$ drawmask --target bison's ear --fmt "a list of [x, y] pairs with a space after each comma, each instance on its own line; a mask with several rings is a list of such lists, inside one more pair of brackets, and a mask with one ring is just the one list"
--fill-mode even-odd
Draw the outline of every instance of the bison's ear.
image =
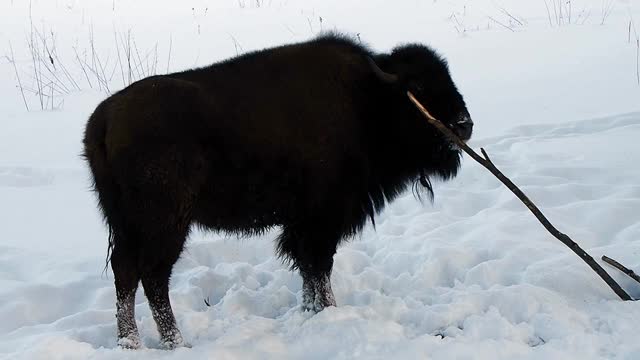
[[367, 57], [370, 66], [376, 76], [381, 80], [386, 83], [393, 84], [397, 82], [398, 80], [398, 75], [392, 74], [385, 72], [381, 69], [379, 67], [371, 57]]

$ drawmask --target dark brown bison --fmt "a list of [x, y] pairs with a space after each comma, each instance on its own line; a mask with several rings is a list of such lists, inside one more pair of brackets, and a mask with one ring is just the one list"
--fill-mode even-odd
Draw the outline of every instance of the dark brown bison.
[[277, 242], [278, 254], [300, 272], [303, 280], [303, 309], [314, 311], [336, 305], [330, 283], [333, 257], [340, 242], [356, 233], [386, 205], [412, 184], [421, 184], [432, 197], [430, 177], [453, 178], [459, 169], [460, 151], [424, 120], [405, 95], [410, 89], [434, 114], [464, 139], [470, 139], [473, 124], [464, 102], [450, 76], [446, 62], [430, 48], [415, 44], [401, 46], [381, 55], [344, 36], [331, 34], [306, 42], [254, 52], [202, 68], [143, 79], [114, 94], [99, 105], [88, 121], [84, 141], [84, 154], [91, 169], [100, 206], [109, 229], [110, 263], [114, 273], [117, 298], [118, 344], [134, 348], [141, 345], [134, 317], [134, 295], [141, 280], [163, 343], [168, 349], [184, 344], [169, 303], [168, 288], [172, 267], [181, 253], [192, 225], [229, 233], [254, 234], [278, 226], [282, 229]]

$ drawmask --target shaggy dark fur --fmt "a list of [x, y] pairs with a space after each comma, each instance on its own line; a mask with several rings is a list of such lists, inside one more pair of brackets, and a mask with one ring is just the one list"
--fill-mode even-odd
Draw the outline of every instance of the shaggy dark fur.
[[[279, 254], [301, 272], [304, 282], [304, 308], [316, 311], [335, 303], [329, 281], [335, 251], [340, 241], [358, 232], [367, 221], [414, 182], [423, 184], [431, 195], [430, 177], [449, 179], [457, 174], [461, 152], [426, 122], [404, 94], [410, 89], [432, 113], [468, 140], [472, 124], [463, 99], [450, 77], [445, 60], [423, 45], [402, 45], [388, 54], [377, 54], [357, 42], [339, 35], [326, 35], [311, 41], [254, 52], [203, 68], [143, 79], [110, 97], [98, 106], [87, 123], [84, 142], [85, 154], [91, 168], [100, 205], [110, 231], [111, 265], [115, 276], [119, 344], [130, 347], [140, 346], [133, 311], [134, 294], [141, 280], [164, 344], [171, 348], [183, 344], [169, 303], [168, 285], [172, 267], [180, 255], [192, 224], [208, 229], [245, 234], [259, 233], [277, 225], [283, 229], [277, 244]], [[394, 82], [382, 76], [386, 73], [397, 76]]]

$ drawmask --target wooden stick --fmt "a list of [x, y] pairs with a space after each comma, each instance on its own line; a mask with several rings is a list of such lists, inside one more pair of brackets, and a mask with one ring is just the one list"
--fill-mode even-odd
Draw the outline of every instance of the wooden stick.
[[470, 148], [454, 133], [446, 126], [430, 114], [414, 96], [409, 90], [407, 94], [409, 98], [430, 123], [446, 136], [471, 157], [487, 169], [518, 197], [548, 231], [556, 238], [571, 249], [575, 253], [591, 267], [620, 298], [626, 301], [633, 300], [610, 276], [592, 257], [581, 248], [570, 238], [556, 229], [530, 199], [508, 178], [493, 164], [484, 149], [480, 148], [484, 158], [479, 155]]
[[630, 277], [636, 281], [640, 283], [640, 276], [639, 276], [632, 270], [627, 268], [615, 260], [612, 259], [604, 255], [603, 254], [602, 259], [603, 261], [616, 268]]

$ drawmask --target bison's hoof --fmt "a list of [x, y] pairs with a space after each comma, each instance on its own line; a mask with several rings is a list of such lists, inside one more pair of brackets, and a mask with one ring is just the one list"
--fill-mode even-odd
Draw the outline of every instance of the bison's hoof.
[[163, 341], [161, 344], [164, 349], [169, 350], [174, 350], [174, 349], [182, 347], [191, 348], [192, 346], [191, 344], [185, 341], [178, 342], [168, 341]]
[[118, 339], [117, 344], [120, 348], [134, 350], [139, 349], [142, 347], [142, 343], [137, 335], [130, 335], [126, 337], [122, 337]]
[[181, 347], [185, 347], [189, 348], [193, 347], [189, 343], [185, 341], [180, 333], [181, 332], [174, 332], [171, 337], [163, 338], [161, 342], [162, 347], [168, 350], [172, 350]]
[[333, 306], [337, 306], [333, 297], [329, 298], [316, 298], [312, 301], [303, 301], [302, 307], [303, 311], [309, 311], [314, 313], [318, 313], [328, 307]]
[[335, 306], [335, 304], [326, 305], [314, 304], [304, 304], [302, 307], [303, 311], [307, 311], [312, 312], [317, 314], [326, 308], [331, 306]]
[[323, 310], [325, 308], [323, 307], [318, 307], [313, 304], [303, 304], [302, 306], [302, 310], [305, 312], [311, 312], [315, 314], [316, 314]]

